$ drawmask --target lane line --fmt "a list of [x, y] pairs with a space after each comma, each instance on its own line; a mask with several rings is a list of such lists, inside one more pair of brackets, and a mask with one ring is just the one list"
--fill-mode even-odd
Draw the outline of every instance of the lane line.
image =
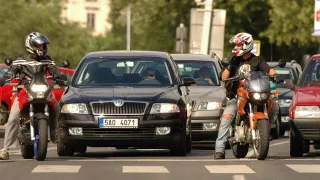
[[169, 173], [168, 169], [163, 166], [123, 166], [123, 171], [121, 172], [126, 173]]
[[252, 169], [245, 165], [206, 165], [205, 167], [212, 175], [212, 173], [225, 174], [251, 174], [256, 172], [252, 170]]

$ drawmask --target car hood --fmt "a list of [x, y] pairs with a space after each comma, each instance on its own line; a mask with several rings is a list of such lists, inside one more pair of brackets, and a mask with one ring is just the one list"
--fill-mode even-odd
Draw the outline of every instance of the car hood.
[[225, 91], [222, 87], [218, 86], [192, 86], [188, 87], [190, 91], [190, 96], [191, 100], [198, 102], [202, 101], [215, 102], [222, 102], [226, 100], [226, 95]]
[[298, 104], [313, 105], [320, 105], [320, 88], [296, 88], [296, 96], [297, 102]]
[[284, 88], [277, 88], [277, 90], [279, 93], [279, 99], [292, 99], [293, 94], [294, 96], [294, 91], [290, 90], [292, 89]]
[[99, 88], [93, 87], [95, 88], [70, 88], [70, 92], [66, 93], [64, 97], [64, 100], [76, 101], [80, 98], [82, 102], [88, 103], [91, 101], [105, 101], [119, 99], [125, 100], [148, 101], [153, 101], [157, 102], [161, 99], [162, 102], [175, 102], [175, 103], [179, 100], [180, 96], [177, 91], [177, 87], [107, 87]]

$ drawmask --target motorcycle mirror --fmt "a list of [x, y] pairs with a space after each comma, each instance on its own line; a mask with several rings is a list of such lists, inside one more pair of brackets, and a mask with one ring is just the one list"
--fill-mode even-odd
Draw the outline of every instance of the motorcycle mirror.
[[278, 66], [282, 68], [286, 66], [286, 61], [284, 59], [280, 59], [277, 65]]
[[290, 89], [294, 89], [294, 87], [295, 87], [292, 79], [285, 79], [283, 82], [283, 87]]
[[10, 58], [6, 58], [4, 61], [4, 62], [7, 66], [11, 66], [13, 62], [14, 61]]
[[62, 67], [66, 68], [70, 66], [70, 64], [69, 60], [65, 60], [62, 65]]

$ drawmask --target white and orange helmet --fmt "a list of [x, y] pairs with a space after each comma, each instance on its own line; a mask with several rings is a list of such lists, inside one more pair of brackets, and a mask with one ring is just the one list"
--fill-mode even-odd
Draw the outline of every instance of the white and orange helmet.
[[250, 52], [253, 48], [253, 40], [252, 35], [244, 32], [243, 33], [239, 33], [232, 37], [229, 41], [232, 44], [241, 44], [243, 45], [242, 49], [238, 50], [234, 49], [232, 49], [232, 53], [236, 56], [241, 56], [248, 52]]

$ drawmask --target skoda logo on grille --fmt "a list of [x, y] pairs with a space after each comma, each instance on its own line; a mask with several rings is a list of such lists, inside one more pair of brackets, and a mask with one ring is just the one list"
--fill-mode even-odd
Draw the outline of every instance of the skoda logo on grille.
[[120, 107], [124, 104], [124, 101], [122, 100], [114, 100], [113, 102], [115, 106]]

